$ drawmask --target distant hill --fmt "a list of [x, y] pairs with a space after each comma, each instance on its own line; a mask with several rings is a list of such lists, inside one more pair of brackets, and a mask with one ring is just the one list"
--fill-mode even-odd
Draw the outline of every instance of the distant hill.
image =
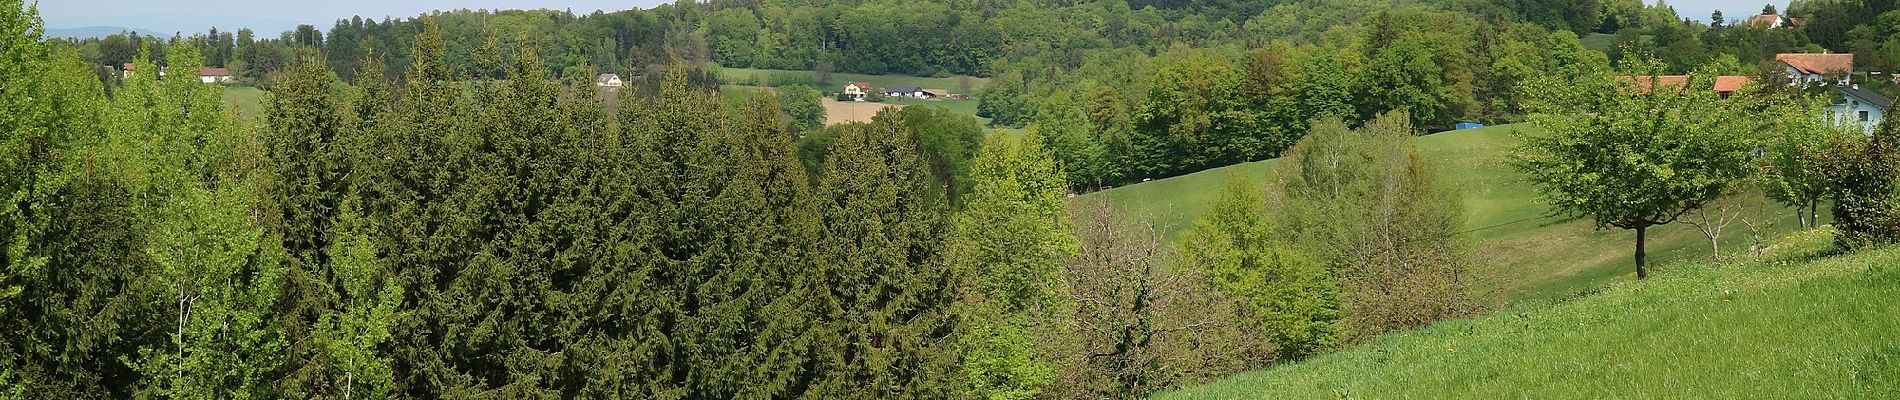
[[56, 38], [83, 38], [104, 37], [123, 32], [130, 31], [145, 35], [158, 35], [157, 31], [140, 28], [132, 28], [116, 26], [89, 26], [76, 28], [48, 28], [45, 32], [45, 37]]

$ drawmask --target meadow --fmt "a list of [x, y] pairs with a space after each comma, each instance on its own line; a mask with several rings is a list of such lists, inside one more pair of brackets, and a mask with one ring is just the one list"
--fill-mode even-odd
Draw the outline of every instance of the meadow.
[[794, 84], [802, 84], [816, 87], [825, 92], [837, 92], [848, 82], [868, 82], [875, 88], [882, 88], [890, 86], [911, 85], [929, 89], [940, 89], [955, 94], [973, 95], [962, 90], [962, 80], [967, 79], [972, 91], [979, 90], [987, 84], [988, 78], [964, 76], [938, 77], [922, 77], [903, 75], [877, 75], [846, 73], [833, 73], [829, 85], [819, 84], [815, 71], [803, 70], [783, 70], [740, 68], [719, 68], [715, 71], [722, 82], [734, 84], [758, 86], [778, 86]]
[[1727, 263], [1681, 262], [1665, 265], [1651, 280], [1613, 284], [1596, 295], [1564, 303], [1525, 305], [1480, 318], [1444, 322], [1422, 329], [1389, 334], [1358, 347], [1300, 362], [1232, 376], [1218, 382], [1156, 395], [1161, 399], [1352, 398], [1900, 398], [1900, 332], [1900, 260], [1900, 249], [1870, 251], [1829, 258], [1833, 238], [1825, 231], [1809, 231], [1780, 240], [1762, 256]]
[[[1467, 218], [1465, 236], [1473, 252], [1472, 271], [1482, 283], [1476, 288], [1482, 298], [1515, 301], [1567, 298], [1611, 282], [1634, 279], [1634, 232], [1626, 230], [1596, 230], [1593, 222], [1548, 215], [1549, 208], [1537, 200], [1533, 188], [1504, 160], [1509, 146], [1516, 142], [1513, 132], [1530, 126], [1519, 124], [1440, 133], [1416, 138], [1421, 153], [1432, 160], [1443, 178], [1463, 193]], [[1232, 172], [1270, 178], [1279, 160], [1268, 160], [1231, 166], [1090, 193], [1083, 196], [1105, 198], [1132, 217], [1146, 219], [1172, 239], [1199, 217]], [[1724, 232], [1724, 253], [1743, 253], [1760, 238], [1777, 236], [1798, 228], [1792, 210], [1751, 193], [1752, 212], [1746, 214], [1760, 229], [1751, 233], [1746, 225], [1737, 221]], [[1709, 241], [1694, 227], [1680, 222], [1650, 230], [1647, 252], [1651, 261], [1663, 263], [1711, 257]]]

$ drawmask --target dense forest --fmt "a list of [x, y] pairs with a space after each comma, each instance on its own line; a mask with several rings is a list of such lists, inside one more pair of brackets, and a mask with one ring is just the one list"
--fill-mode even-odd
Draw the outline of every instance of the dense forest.
[[[1760, 89], [1763, 101], [1716, 102], [1700, 91], [1632, 91], [1614, 75], [1692, 72], [1695, 83], [1791, 48], [1831, 45], [1823, 28], [1768, 30], [1678, 20], [1668, 8], [1627, 1], [1213, 1], [865, 2], [684, 2], [643, 10], [581, 15], [552, 11], [454, 11], [383, 22], [354, 19], [261, 39], [248, 30], [166, 38], [43, 39], [38, 15], [19, 1], [0, 1], [0, 241], [0, 398], [699, 398], [922, 399], [1133, 398], [1239, 371], [1288, 362], [1498, 305], [1473, 289], [1463, 203], [1410, 139], [1460, 121], [1535, 122], [1549, 131], [1530, 138], [1515, 158], [1565, 214], [1639, 231], [1718, 199], [1760, 170], [1778, 199], [1809, 210], [1826, 198], [1854, 243], [1893, 243], [1897, 124], [1866, 138], [1804, 117], [1716, 127], [1707, 116], [1810, 109], [1802, 92]], [[979, 106], [995, 125], [1025, 128], [986, 131], [976, 118], [926, 106], [883, 111], [870, 122], [820, 126], [815, 89], [727, 93], [708, 71], [719, 66], [992, 77]], [[1279, 156], [1284, 167], [1267, 179], [1237, 177], [1175, 241], [1104, 202], [1070, 199], [1073, 192]], [[204, 66], [229, 66], [270, 92], [260, 119], [241, 118], [212, 86], [183, 73]], [[1625, 45], [1607, 53], [1584, 47], [1579, 35], [1611, 30]], [[591, 78], [615, 70], [642, 82], [619, 92], [596, 89]], [[1790, 11], [1825, 15], [1836, 4], [1815, 2]], [[112, 69], [141, 61], [165, 68]]]
[[[505, 49], [535, 48], [545, 69], [567, 81], [587, 80], [604, 71], [655, 82], [660, 70], [678, 60], [697, 66], [793, 70], [929, 76], [960, 74], [993, 78], [979, 92], [979, 114], [1000, 128], [1036, 126], [1076, 190], [1084, 191], [1279, 156], [1297, 141], [1312, 120], [1330, 117], [1363, 122], [1385, 112], [1403, 111], [1426, 132], [1445, 130], [1458, 122], [1505, 123], [1525, 121], [1524, 81], [1546, 75], [1573, 77], [1604, 70], [1627, 58], [1658, 58], [1672, 75], [1710, 67], [1721, 75], [1779, 75], [1773, 55], [1786, 52], [1851, 51], [1875, 71], [1900, 66], [1900, 52], [1892, 51], [1900, 30], [1878, 17], [1893, 9], [1889, 3], [1840, 0], [1798, 1], [1783, 14], [1803, 24], [1789, 29], [1751, 26], [1747, 9], [1709, 19], [1679, 17], [1672, 7], [1633, 0], [1583, 1], [1511, 0], [1413, 0], [1368, 4], [1354, 0], [1246, 1], [1048, 1], [946, 2], [875, 0], [871, 1], [684, 1], [648, 9], [579, 15], [555, 10], [455, 10], [427, 15], [444, 33], [444, 61], [457, 79], [498, 79], [506, 75]], [[406, 78], [419, 19], [341, 19], [328, 29], [305, 25], [275, 37], [225, 29], [165, 38], [118, 35], [75, 43], [105, 81], [118, 79], [114, 68], [135, 60], [143, 43], [189, 42], [204, 50], [206, 65], [232, 68], [240, 77], [268, 89], [300, 58], [315, 56], [349, 83], [370, 54], [387, 61], [383, 74], [400, 83]], [[168, 61], [161, 49], [144, 58], [162, 65]], [[1891, 85], [1871, 79], [1864, 82], [1886, 92]], [[1583, 37], [1593, 37], [1597, 49], [1586, 48]]]

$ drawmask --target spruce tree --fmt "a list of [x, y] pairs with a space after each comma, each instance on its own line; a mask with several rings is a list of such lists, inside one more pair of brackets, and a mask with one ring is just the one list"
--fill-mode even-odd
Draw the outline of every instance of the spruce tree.
[[913, 140], [902, 133], [903, 122], [896, 112], [885, 110], [863, 129], [844, 130], [832, 149], [814, 196], [822, 234], [812, 243], [817, 270], [806, 274], [806, 288], [817, 288], [808, 304], [818, 326], [801, 338], [801, 345], [813, 349], [812, 360], [804, 367], [816, 378], [804, 398], [948, 398], [961, 392], [963, 385], [956, 375], [957, 350], [951, 334], [959, 321], [952, 311], [957, 295], [955, 282], [937, 247], [947, 232], [943, 187], [930, 176]]

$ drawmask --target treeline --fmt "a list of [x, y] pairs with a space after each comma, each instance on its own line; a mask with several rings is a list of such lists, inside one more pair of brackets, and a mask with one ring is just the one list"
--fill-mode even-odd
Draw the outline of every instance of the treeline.
[[[798, 143], [772, 98], [730, 101], [677, 65], [614, 108], [590, 85], [564, 85], [532, 47], [508, 49], [504, 79], [471, 83], [450, 65], [444, 31], [424, 18], [401, 81], [382, 74], [385, 58], [369, 53], [352, 85], [314, 56], [293, 61], [272, 93], [260, 124], [241, 123], [220, 100], [221, 87], [141, 68], [108, 97], [76, 50], [41, 40], [38, 18], [16, 2], [0, 5], [0, 99], [11, 112], [0, 123], [0, 241], [0, 379], [0, 396], [70, 398], [501, 397], [750, 398], [1131, 398], [1196, 380], [1306, 355], [1390, 329], [1468, 310], [1456, 278], [1459, 247], [1438, 229], [1462, 220], [1406, 142], [1407, 117], [1388, 117], [1355, 131], [1338, 121], [1317, 125], [1312, 154], [1364, 154], [1364, 162], [1313, 165], [1269, 192], [1305, 204], [1334, 204], [1352, 214], [1266, 214], [1260, 199], [1233, 201], [1188, 244], [1164, 244], [1154, 229], [1133, 227], [1100, 206], [1072, 216], [1062, 169], [1036, 133], [980, 135], [974, 119], [937, 110], [886, 111], [870, 122], [820, 130]], [[164, 50], [173, 69], [202, 65], [206, 50], [178, 41]], [[1416, 216], [1419, 229], [1381, 224], [1392, 216]], [[1423, 270], [1419, 286], [1390, 278]]]
[[[1309, 131], [1309, 121], [1331, 118], [1362, 122], [1387, 112], [1401, 112], [1424, 131], [1447, 130], [1456, 122], [1507, 123], [1523, 120], [1525, 99], [1520, 89], [1530, 78], [1547, 76], [1570, 78], [1609, 70], [1605, 54], [1584, 47], [1574, 32], [1549, 30], [1529, 23], [1492, 23], [1465, 13], [1424, 6], [1398, 6], [1362, 13], [1345, 2], [1330, 2], [1326, 8], [1273, 7], [1292, 15], [1312, 17], [1253, 27], [1272, 33], [1255, 46], [1227, 45], [1208, 48], [1175, 47], [1151, 54], [1129, 49], [1095, 51], [1076, 59], [1029, 58], [999, 64], [997, 74], [981, 97], [979, 112], [999, 125], [1026, 126], [1046, 137], [1071, 178], [1071, 187], [1084, 190], [1188, 173], [1214, 167], [1278, 157]], [[1354, 16], [1331, 15], [1352, 9]]]

